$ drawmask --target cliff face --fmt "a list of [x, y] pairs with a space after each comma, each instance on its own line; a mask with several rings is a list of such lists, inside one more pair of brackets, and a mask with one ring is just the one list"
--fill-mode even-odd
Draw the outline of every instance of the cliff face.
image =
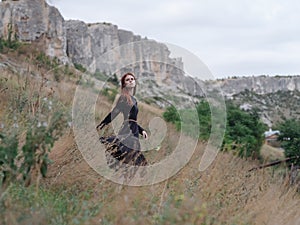
[[300, 76], [277, 76], [273, 77], [265, 76], [258, 76], [256, 77], [244, 77], [233, 79], [227, 79], [218, 82], [222, 90], [226, 96], [230, 97], [243, 91], [248, 90], [256, 93], [262, 95], [271, 93], [275, 93], [279, 91], [287, 92], [288, 91], [300, 91]]
[[[39, 42], [42, 49], [47, 55], [58, 58], [63, 62], [83, 65], [91, 74], [98, 71], [110, 74], [115, 73], [119, 76], [125, 72], [134, 72], [139, 79], [139, 93], [141, 98], [158, 96], [167, 99], [176, 96], [183, 108], [193, 101], [193, 97], [206, 96], [205, 92], [215, 93], [216, 89], [221, 90], [227, 98], [238, 99], [240, 104], [247, 102], [254, 106], [258, 103], [262, 109], [264, 102], [259, 103], [259, 98], [271, 98], [269, 94], [280, 92], [300, 92], [300, 76], [282, 77], [269, 77], [265, 76], [253, 77], [244, 77], [233, 79], [226, 79], [214, 81], [204, 81], [184, 75], [182, 58], [170, 58], [170, 51], [166, 45], [134, 34], [133, 32], [120, 29], [115, 25], [107, 23], [99, 23], [89, 24], [75, 20], [65, 21], [59, 11], [42, 0], [3, 0], [0, 4], [0, 37], [7, 39], [10, 36], [24, 42]], [[256, 94], [253, 100], [245, 99], [244, 91], [249, 91]], [[279, 105], [278, 101], [269, 100], [270, 105]], [[295, 108], [295, 114], [299, 108]]]
[[[48, 5], [44, 0], [8, 0], [0, 2], [0, 36], [6, 39], [11, 35], [20, 41], [27, 42], [39, 42], [42, 50], [49, 56], [56, 57], [65, 63], [70, 63], [79, 64], [87, 68], [89, 72], [93, 73], [97, 71], [109, 74], [115, 73], [119, 76], [125, 72], [134, 72], [138, 77], [141, 85], [142, 95], [161, 96], [161, 90], [164, 90], [163, 95], [168, 94], [170, 95], [183, 92], [189, 93], [190, 89], [195, 92], [195, 81], [191, 78], [184, 76], [182, 59], [178, 58], [171, 58], [169, 50], [165, 44], [159, 43], [153, 40], [148, 40], [138, 35], [134, 35], [133, 32], [120, 29], [115, 25], [104, 23], [87, 24], [81, 21], [65, 21], [57, 9]], [[147, 88], [154, 83], [161, 88]]]
[[29, 42], [40, 41], [42, 49], [47, 55], [58, 58], [65, 63], [68, 62], [80, 64], [86, 68], [92, 73], [98, 71], [110, 74], [115, 73], [120, 76], [124, 72], [131, 71], [138, 75], [141, 80], [154, 80], [158, 85], [176, 86], [178, 78], [183, 76], [183, 64], [181, 59], [174, 59], [170, 58], [170, 52], [166, 45], [135, 35], [132, 32], [120, 29], [115, 25], [104, 23], [87, 24], [81, 21], [65, 21], [59, 11], [54, 7], [50, 6], [43, 0], [7, 0], [0, 2], [0, 36], [6, 39], [10, 36], [14, 37], [23, 42]]
[[65, 62], [69, 61], [66, 55], [66, 34], [64, 26], [64, 19], [56, 8], [50, 6], [43, 0], [21, 0], [13, 1], [4, 1], [0, 2], [0, 36], [7, 39], [9, 35], [11, 35], [21, 41], [25, 42], [40, 41], [46, 54], [53, 57], [58, 57], [61, 61]]
[[86, 67], [91, 72], [101, 71], [110, 74], [115, 73], [120, 76], [123, 72], [131, 71], [133, 72], [142, 79], [153, 79], [159, 84], [165, 83], [171, 85], [173, 82], [172, 77], [183, 75], [182, 69], [183, 67], [181, 60], [170, 58], [170, 52], [166, 45], [157, 42], [153, 40], [148, 40], [132, 33], [132, 32], [119, 29], [116, 25], [104, 23], [87, 24], [81, 21], [72, 21], [74, 20], [65, 22], [67, 33], [67, 53], [72, 62], [80, 64]]

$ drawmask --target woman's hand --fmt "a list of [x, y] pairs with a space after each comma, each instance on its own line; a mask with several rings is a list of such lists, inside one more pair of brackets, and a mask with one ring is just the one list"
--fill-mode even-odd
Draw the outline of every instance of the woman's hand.
[[146, 131], [142, 131], [142, 134], [145, 140], [146, 139], [148, 138], [148, 135]]

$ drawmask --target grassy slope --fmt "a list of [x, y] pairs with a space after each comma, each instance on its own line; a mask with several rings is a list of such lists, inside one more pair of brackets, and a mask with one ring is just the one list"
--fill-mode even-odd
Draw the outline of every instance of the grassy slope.
[[[65, 134], [55, 145], [49, 157], [54, 161], [50, 166], [47, 178], [43, 180], [43, 187], [50, 190], [64, 189], [65, 192], [77, 194], [82, 192], [89, 192], [89, 202], [102, 203], [99, 212], [93, 217], [88, 218], [86, 224], [240, 224], [299, 224], [300, 214], [298, 208], [300, 199], [293, 189], [288, 187], [288, 182], [277, 172], [273, 173], [272, 169], [261, 170], [249, 173], [248, 170], [257, 164], [257, 162], [247, 161], [236, 157], [229, 153], [219, 153], [213, 164], [204, 172], [198, 172], [198, 166], [205, 147], [205, 143], [198, 143], [196, 150], [189, 164], [173, 177], [163, 182], [151, 186], [139, 187], [122, 186], [109, 181], [98, 174], [86, 163], [77, 147], [71, 130], [67, 130]], [[146, 155], [151, 162], [159, 161], [166, 154], [176, 146], [178, 134], [173, 127], [169, 125], [168, 134], [163, 143], [161, 151]], [[75, 86], [74, 82], [64, 80], [58, 83], [53, 83], [53, 87], [58, 98], [66, 104], [71, 104]], [[149, 120], [155, 116], [161, 116], [161, 110], [140, 103], [140, 111], [139, 118], [143, 118], [142, 125], [146, 127]], [[110, 109], [111, 103], [104, 97], [100, 96], [101, 100], [97, 107], [97, 117], [102, 118]], [[36, 213], [28, 209], [23, 209], [27, 216], [35, 219]], [[12, 210], [8, 217], [13, 217], [15, 207], [12, 202], [6, 206]], [[42, 216], [40, 220], [41, 224], [45, 224]], [[18, 64], [18, 58], [9, 60], [15, 60]]]
[[266, 144], [264, 144], [261, 149], [261, 152], [260, 150], [262, 157], [266, 160], [264, 161], [269, 161], [280, 160], [284, 159], [284, 151], [278, 148], [276, 148]]
[[50, 169], [46, 182], [49, 187], [62, 186], [70, 187], [75, 185], [81, 191], [90, 190], [93, 194], [93, 200], [101, 202], [104, 206], [91, 224], [97, 224], [97, 221], [109, 221], [113, 224], [140, 224], [144, 222], [148, 224], [274, 224], [295, 224], [300, 214], [298, 210], [299, 196], [294, 194], [294, 190], [288, 187], [287, 181], [277, 174], [272, 175], [272, 170], [268, 169], [252, 172], [247, 170], [255, 166], [255, 162], [245, 161], [228, 153], [219, 153], [217, 158], [209, 169], [200, 173], [198, 167], [204, 146], [200, 142], [190, 163], [177, 174], [168, 180], [151, 186], [139, 187], [122, 186], [107, 180], [99, 175], [84, 161], [76, 147], [71, 133], [58, 142], [51, 155], [54, 162]]
[[[190, 163], [177, 174], [168, 180], [159, 184], [145, 187], [131, 187], [119, 185], [107, 180], [96, 173], [83, 159], [73, 140], [72, 132], [58, 142], [53, 151], [51, 156], [55, 162], [51, 167], [47, 181], [50, 186], [64, 185], [68, 187], [74, 185], [81, 190], [92, 190], [95, 200], [104, 204], [99, 215], [93, 220], [96, 225], [98, 221], [109, 221], [113, 224], [140, 224], [146, 222], [146, 224], [294, 224], [300, 214], [295, 206], [299, 203], [299, 196], [295, 196], [294, 193], [280, 175], [272, 173], [272, 168], [249, 173], [248, 169], [256, 166], [256, 162], [239, 159], [229, 153], [219, 153], [217, 158], [209, 169], [200, 173], [198, 169], [199, 162], [205, 148], [205, 143], [199, 143]], [[160, 116], [160, 111], [147, 106], [141, 106], [140, 116], [145, 122], [154, 116]], [[171, 125], [168, 129], [169, 134], [163, 144], [162, 150], [171, 145], [179, 136]], [[103, 116], [109, 111], [111, 105], [102, 98], [102, 107]], [[156, 158], [152, 161], [156, 161], [163, 157], [163, 153], [158, 152]], [[152, 159], [152, 155], [146, 155]]]

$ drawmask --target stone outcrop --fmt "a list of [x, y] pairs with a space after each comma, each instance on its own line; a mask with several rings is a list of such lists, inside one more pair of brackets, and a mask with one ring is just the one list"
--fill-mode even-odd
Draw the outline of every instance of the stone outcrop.
[[181, 58], [171, 58], [169, 50], [166, 45], [134, 34], [133, 32], [120, 29], [115, 25], [107, 23], [100, 23], [88, 24], [81, 21], [65, 21], [59, 11], [54, 7], [50, 6], [43, 0], [8, 0], [0, 2], [0, 36], [7, 39], [10, 36], [15, 37], [19, 40], [25, 42], [39, 42], [42, 50], [49, 56], [58, 58], [62, 61], [84, 66], [89, 72], [93, 73], [97, 71], [109, 74], [115, 73], [119, 76], [123, 73], [129, 71], [134, 72], [142, 83], [149, 80], [155, 81], [159, 85], [171, 90], [176, 91], [178, 87], [187, 91], [191, 89], [182, 83], [182, 79], [190, 80], [190, 78], [184, 77], [183, 64]]
[[7, 39], [10, 34], [12, 37], [24, 42], [30, 42], [39, 41], [44, 49], [42, 49], [47, 55], [58, 58], [63, 62], [67, 62], [68, 60], [66, 53], [66, 35], [64, 23], [64, 19], [58, 10], [54, 7], [50, 6], [43, 0], [19, 0], [15, 1], [8, 0], [0, 2], [0, 37]]
[[214, 93], [216, 89], [222, 90], [225, 96], [229, 98], [246, 90], [262, 95], [270, 93], [275, 93], [279, 91], [299, 91], [300, 87], [300, 76], [282, 77], [270, 77], [266, 76], [254, 77], [245, 77], [219, 80], [215, 81], [204, 81], [184, 75], [182, 58], [170, 58], [170, 51], [166, 45], [134, 34], [133, 32], [120, 29], [115, 25], [108, 23], [98, 23], [88, 24], [82, 21], [74, 20], [65, 21], [59, 11], [54, 7], [50, 6], [43, 0], [8, 0], [0, 2], [0, 37], [7, 38], [10, 36], [24, 42], [40, 42], [43, 49], [47, 55], [58, 58], [65, 63], [79, 64], [87, 68], [89, 72], [104, 72], [107, 74], [116, 74], [119, 76], [125, 72], [130, 71], [134, 72], [139, 79], [140, 86], [139, 92], [143, 96], [178, 95], [184, 103], [188, 102], [193, 96], [205, 96], [207, 91]]
[[300, 76], [255, 76], [250, 77], [242, 77], [231, 79], [226, 79], [218, 81], [220, 87], [226, 96], [229, 97], [247, 90], [255, 93], [261, 95], [272, 93], [275, 93], [279, 91], [285, 92], [290, 91], [300, 91]]
[[110, 74], [115, 73], [120, 76], [123, 72], [131, 71], [133, 72], [142, 79], [154, 79], [159, 85], [164, 84], [172, 85], [174, 82], [171, 77], [183, 76], [183, 65], [180, 59], [174, 59], [170, 58], [170, 52], [166, 45], [157, 42], [153, 40], [148, 40], [138, 35], [134, 35], [132, 32], [120, 29], [115, 25], [104, 23], [87, 24], [81, 21], [72, 21], [66, 21], [67, 39], [67, 53], [72, 62], [80, 64], [86, 67], [91, 73], [98, 71]]
[[170, 51], [166, 45], [134, 34], [133, 32], [120, 29], [115, 25], [107, 23], [98, 23], [88, 24], [82, 21], [74, 20], [66, 21], [55, 7], [50, 6], [43, 0], [8, 0], [0, 2], [0, 37], [7, 39], [9, 35], [15, 37], [20, 41], [25, 42], [36, 42], [40, 43], [41, 48], [47, 55], [58, 58], [65, 63], [79, 64], [87, 69], [90, 73], [100, 72], [108, 74], [117, 74], [117, 76], [129, 71], [135, 73], [139, 80], [141, 96], [157, 96], [161, 97], [166, 96], [180, 95], [180, 99], [189, 99], [191, 95], [202, 95], [202, 92], [197, 83], [193, 78], [185, 76], [183, 70], [183, 63], [181, 58], [170, 58]]

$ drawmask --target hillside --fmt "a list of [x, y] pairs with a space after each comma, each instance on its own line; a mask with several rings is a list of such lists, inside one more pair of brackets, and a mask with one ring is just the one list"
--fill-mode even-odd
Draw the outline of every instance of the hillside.
[[[247, 88], [242, 89], [234, 93], [227, 92], [227, 98], [232, 100], [242, 108], [246, 110], [252, 109], [256, 108], [261, 116], [262, 121], [270, 127], [271, 127], [286, 119], [295, 118], [300, 118], [300, 96], [298, 80], [300, 80], [298, 76], [292, 76], [290, 77], [287, 76], [283, 77], [273, 77], [272, 79], [263, 77], [255, 79], [263, 83], [266, 82], [264, 90], [260, 91]], [[241, 82], [247, 79], [242, 77], [235, 82]], [[235, 88], [241, 88], [237, 85], [235, 86], [231, 86], [231, 89]], [[273, 87], [275, 90], [271, 90], [267, 87]], [[228, 85], [226, 88], [223, 87], [222, 89], [229, 89]], [[290, 90], [286, 87], [292, 87]], [[253, 78], [249, 78], [250, 81]], [[288, 83], [290, 84], [283, 84]]]
[[[96, 224], [231, 224], [268, 224], [273, 225], [300, 224], [299, 201], [299, 180], [284, 165], [260, 170], [248, 171], [264, 162], [238, 158], [233, 152], [219, 152], [211, 165], [204, 171], [199, 171], [200, 160], [209, 146], [206, 141], [199, 141], [193, 146], [195, 140], [178, 132], [173, 124], [164, 122], [162, 114], [171, 101], [178, 108], [187, 108], [203, 98], [218, 97], [223, 101], [230, 100], [245, 109], [257, 108], [264, 122], [270, 127], [285, 118], [299, 118], [299, 76], [255, 77], [231, 78], [213, 81], [205, 81], [184, 75], [182, 58], [172, 58], [166, 45], [139, 36], [130, 31], [120, 30], [116, 25], [105, 23], [88, 24], [82, 21], [65, 21], [59, 11], [42, 0], [8, 0], [0, 2], [0, 174], [1, 181], [0, 206], [0, 224]], [[160, 165], [160, 170], [154, 175], [149, 185], [132, 186], [119, 184], [105, 174], [98, 171], [103, 162], [103, 147], [99, 142], [95, 126], [111, 109], [119, 89], [119, 76], [126, 71], [134, 71], [140, 84], [136, 96], [139, 101], [139, 123], [149, 131], [151, 142], [142, 142], [143, 148], [149, 148], [144, 153], [151, 166]], [[265, 161], [282, 159], [282, 153], [263, 145], [261, 152]], [[183, 149], [171, 162], [169, 160], [183, 139]], [[172, 166], [187, 159], [192, 151], [191, 159], [178, 170]], [[162, 175], [170, 170], [172, 175], [165, 179]], [[111, 134], [113, 130], [110, 126], [104, 133]], [[226, 111], [221, 104], [220, 110]]]
[[[294, 186], [290, 186], [290, 181], [288, 177], [283, 177], [284, 169], [267, 169], [250, 172], [247, 171], [259, 164], [259, 162], [241, 159], [228, 152], [220, 152], [209, 168], [201, 173], [198, 169], [199, 164], [207, 143], [199, 142], [189, 163], [173, 176], [159, 183], [147, 186], [133, 187], [114, 183], [96, 172], [85, 160], [75, 140], [72, 127], [66, 127], [60, 139], [56, 141], [49, 155], [52, 162], [49, 166], [46, 178], [41, 179], [37, 184], [32, 180], [33, 187], [41, 187], [26, 194], [30, 188], [17, 192], [12, 186], [5, 194], [1, 192], [1, 199], [5, 199], [4, 206], [2, 224], [143, 224], [263, 224], [290, 225], [299, 224], [300, 215], [298, 208], [300, 197]], [[36, 52], [36, 48], [32, 45], [23, 47], [16, 51], [11, 51], [0, 55], [1, 63], [1, 106], [0, 117], [5, 126], [1, 126], [1, 133], [9, 129], [10, 118], [14, 119], [7, 113], [16, 101], [15, 96], [25, 96], [29, 102], [34, 103], [34, 93], [38, 92], [39, 99], [50, 96], [59, 101], [66, 111], [70, 112], [76, 88], [80, 84], [86, 92], [99, 94], [96, 106], [95, 124], [110, 110], [113, 103], [110, 98], [99, 93], [91, 83], [84, 80], [81, 72], [72, 67], [59, 66], [48, 58]], [[178, 142], [179, 134], [171, 124], [167, 124], [167, 134], [163, 140], [159, 151], [153, 151], [145, 152], [147, 159], [153, 164], [160, 161], [170, 154]], [[139, 122], [147, 128], [153, 118], [161, 117], [162, 109], [140, 102]], [[45, 204], [50, 200], [55, 196], [53, 204]], [[18, 119], [19, 128], [23, 121]], [[43, 80], [48, 81], [42, 87]], [[25, 112], [20, 111], [20, 116]]]
[[[49, 171], [48, 178], [44, 180], [48, 187], [64, 187], [68, 189], [75, 186], [76, 191], [90, 191], [94, 202], [101, 202], [101, 212], [88, 224], [200, 224], [289, 224], [293, 225], [299, 223], [299, 213], [297, 208], [300, 198], [289, 185], [289, 181], [271, 169], [262, 170], [254, 172], [247, 171], [258, 164], [256, 162], [246, 161], [227, 153], [219, 153], [213, 164], [204, 172], [198, 172], [199, 162], [206, 144], [199, 143], [189, 164], [173, 177], [158, 184], [147, 186], [137, 187], [123, 186], [112, 182], [102, 177], [91, 168], [82, 157], [73, 140], [72, 132], [58, 142], [51, 153], [51, 157], [54, 161]], [[141, 115], [147, 115], [147, 111], [142, 111]]]
[[[131, 31], [119, 29], [117, 25], [103, 22], [92, 23], [92, 24], [77, 20], [65, 20], [57, 8], [49, 5], [45, 0], [8, 0], [0, 2], [0, 38], [20, 41], [24, 43], [39, 43], [39, 49], [52, 58], [57, 58], [60, 62], [78, 67], [83, 68], [92, 75], [105, 74], [109, 76], [115, 74], [119, 77], [123, 72], [134, 71], [140, 82], [139, 98], [149, 102], [147, 98], [151, 96], [151, 101], [161, 107], [165, 107], [168, 100], [183, 108], [194, 106], [194, 102], [198, 102], [200, 97], [205, 97], [209, 99], [216, 93], [221, 94], [224, 98], [233, 100], [237, 104], [245, 108], [258, 108], [262, 120], [270, 127], [286, 118], [299, 118], [300, 105], [299, 100], [300, 76], [285, 75], [272, 77], [268, 75], [243, 77], [234, 77], [216, 80], [205, 80], [213, 77], [207, 69], [200, 69], [191, 76], [187, 75], [182, 57], [171, 58], [171, 51], [166, 44], [145, 38]], [[201, 60], [189, 56], [191, 61], [199, 63], [198, 68], [204, 67]]]
[[259, 171], [251, 173], [246, 171], [256, 163], [244, 161], [229, 154], [220, 153], [214, 163], [207, 171], [200, 173], [197, 169], [203, 149], [203, 145], [199, 144], [191, 162], [175, 176], [159, 184], [142, 187], [121, 186], [105, 179], [90, 168], [82, 158], [72, 139], [72, 135], [68, 135], [58, 143], [50, 155], [55, 162], [50, 169], [48, 177], [45, 181], [49, 187], [61, 187], [70, 188], [75, 186], [77, 191], [83, 191], [90, 190], [93, 201], [100, 202], [102, 206], [100, 212], [89, 224], [105, 224], [105, 221], [111, 224], [236, 224], [297, 224], [299, 217], [297, 206], [299, 202], [299, 196], [294, 196], [294, 192], [278, 174], [272, 175], [272, 170]]

